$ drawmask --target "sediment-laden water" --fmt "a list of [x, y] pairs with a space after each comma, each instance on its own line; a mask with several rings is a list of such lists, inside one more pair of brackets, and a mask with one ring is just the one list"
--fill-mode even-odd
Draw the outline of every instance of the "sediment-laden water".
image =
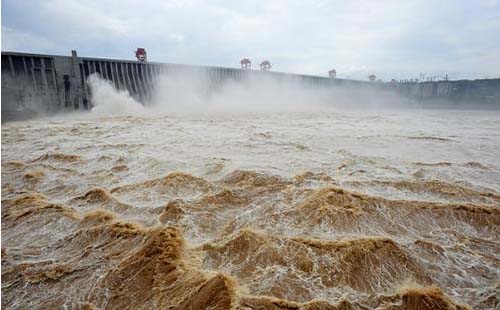
[[2, 306], [11, 309], [413, 309], [499, 309], [500, 268], [500, 112], [413, 110], [409, 111], [293, 113], [105, 117], [91, 116], [43, 119], [2, 124]]

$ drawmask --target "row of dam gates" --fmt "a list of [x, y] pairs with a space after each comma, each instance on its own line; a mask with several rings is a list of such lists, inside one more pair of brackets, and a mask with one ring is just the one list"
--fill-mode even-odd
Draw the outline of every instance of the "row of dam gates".
[[150, 100], [159, 77], [183, 73], [203, 75], [209, 90], [215, 90], [228, 81], [243, 83], [251, 78], [267, 78], [292, 83], [308, 88], [341, 88], [350, 91], [381, 91], [395, 93], [418, 100], [439, 99], [458, 101], [470, 100], [488, 104], [500, 103], [500, 79], [465, 81], [445, 81], [413, 83], [383, 83], [315, 76], [217, 67], [207, 67], [126, 60], [79, 57], [75, 51], [71, 51], [71, 56], [63, 56], [8, 52], [2, 52], [1, 64], [2, 70], [2, 121], [27, 117], [41, 113], [45, 114], [70, 109], [88, 109], [92, 108], [91, 91], [86, 79], [92, 74], [96, 74], [112, 83], [116, 89], [128, 91], [133, 98], [146, 105]]

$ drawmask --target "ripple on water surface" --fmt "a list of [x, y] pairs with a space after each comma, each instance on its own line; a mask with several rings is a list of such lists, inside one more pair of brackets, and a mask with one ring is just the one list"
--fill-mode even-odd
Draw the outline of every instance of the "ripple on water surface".
[[[335, 113], [216, 117], [172, 116], [40, 120], [2, 124], [2, 306], [12, 308], [165, 309], [468, 309], [493, 309], [499, 306], [500, 246], [499, 239], [500, 215], [500, 128], [481, 128], [482, 120], [500, 119], [495, 113], [443, 117], [420, 115], [417, 122], [403, 112], [376, 116]], [[470, 122], [478, 132], [464, 131], [464, 122]]]

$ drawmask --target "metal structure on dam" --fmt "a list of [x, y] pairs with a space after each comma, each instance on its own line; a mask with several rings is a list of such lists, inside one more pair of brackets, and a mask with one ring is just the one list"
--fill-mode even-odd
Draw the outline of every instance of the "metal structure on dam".
[[146, 103], [151, 97], [155, 83], [159, 76], [176, 72], [204, 73], [210, 86], [215, 88], [227, 81], [242, 81], [249, 77], [264, 75], [276, 79], [289, 79], [307, 87], [339, 87], [355, 89], [373, 89], [396, 92], [410, 98], [425, 99], [467, 99], [482, 102], [487, 104], [500, 103], [500, 79], [465, 81], [448, 81], [413, 83], [383, 83], [284, 73], [216, 67], [207, 67], [126, 60], [79, 57], [75, 51], [71, 51], [71, 56], [63, 56], [8, 52], [2, 52], [2, 121], [30, 116], [39, 113], [50, 113], [66, 109], [90, 109], [92, 105], [89, 87], [86, 82], [88, 76], [95, 73], [112, 82], [117, 89], [126, 90], [138, 101]]

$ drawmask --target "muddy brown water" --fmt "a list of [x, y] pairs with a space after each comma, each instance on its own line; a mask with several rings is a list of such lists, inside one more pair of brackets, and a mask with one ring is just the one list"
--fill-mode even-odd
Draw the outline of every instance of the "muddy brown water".
[[2, 124], [2, 306], [8, 309], [406, 309], [498, 309], [500, 296], [500, 112], [422, 110], [414, 111], [294, 113], [218, 115], [86, 116], [42, 119]]

